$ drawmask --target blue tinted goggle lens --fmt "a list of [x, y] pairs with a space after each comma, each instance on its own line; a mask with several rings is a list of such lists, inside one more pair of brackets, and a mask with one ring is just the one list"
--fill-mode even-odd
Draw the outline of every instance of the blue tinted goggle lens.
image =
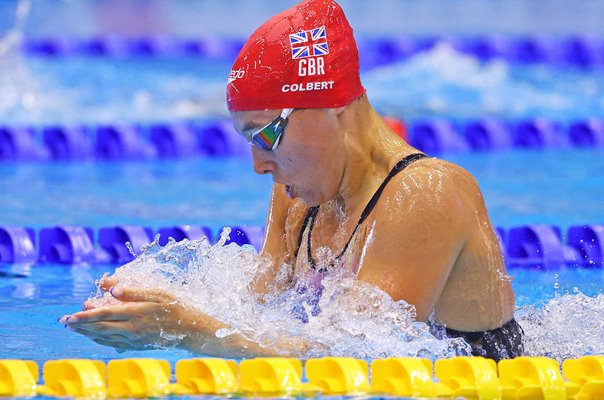
[[251, 135], [249, 142], [250, 143], [263, 150], [275, 150], [279, 144], [285, 128], [287, 124], [289, 116], [294, 109], [284, 109], [279, 117], [278, 117], [267, 125]]

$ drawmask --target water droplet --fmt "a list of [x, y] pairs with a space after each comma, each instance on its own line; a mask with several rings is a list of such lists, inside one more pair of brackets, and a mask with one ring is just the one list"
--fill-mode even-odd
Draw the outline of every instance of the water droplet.
[[125, 245], [129, 252], [132, 256], [136, 257], [137, 255], [134, 251], [132, 246], [130, 242], [126, 242], [126, 244]]
[[218, 338], [224, 338], [232, 334], [232, 333], [229, 329], [223, 328], [216, 331], [215, 336]]

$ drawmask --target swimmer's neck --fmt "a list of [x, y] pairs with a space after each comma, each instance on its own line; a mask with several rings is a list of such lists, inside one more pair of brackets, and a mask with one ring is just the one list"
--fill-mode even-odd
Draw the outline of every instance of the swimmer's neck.
[[345, 132], [341, 137], [342, 142], [341, 146], [345, 156], [344, 170], [337, 195], [334, 199], [335, 209], [345, 217], [360, 214], [368, 201], [399, 160], [417, 151], [391, 130], [365, 98], [353, 104], [342, 115]]

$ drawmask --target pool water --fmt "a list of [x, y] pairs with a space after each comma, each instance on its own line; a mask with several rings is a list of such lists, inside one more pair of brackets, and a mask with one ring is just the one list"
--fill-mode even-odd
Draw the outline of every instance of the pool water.
[[[0, 208], [3, 214], [3, 223], [13, 225], [32, 225], [38, 227], [60, 223], [90, 226], [94, 228], [119, 224], [150, 225], [154, 227], [188, 224], [201, 224], [216, 229], [224, 225], [263, 225], [272, 181], [269, 177], [254, 175], [249, 159], [197, 159], [122, 163], [58, 163], [19, 165], [0, 165], [0, 180], [10, 195], [2, 197]], [[44, 203], [38, 202], [39, 198], [44, 198]]]
[[[121, 224], [147, 225], [156, 229], [168, 225], [195, 224], [210, 226], [214, 231], [225, 225], [264, 225], [272, 178], [254, 175], [249, 160], [245, 158], [223, 159], [193, 159], [134, 162], [104, 162], [0, 164], [0, 225], [30, 226], [36, 228], [65, 224], [99, 227]], [[34, 58], [12, 52], [0, 59], [0, 124], [41, 126], [48, 124], [95, 124], [108, 122], [199, 121], [210, 117], [227, 117], [224, 101], [224, 85], [231, 63], [225, 60], [177, 59]], [[484, 62], [458, 53], [446, 45], [440, 45], [403, 62], [363, 72], [362, 80], [377, 111], [412, 121], [420, 118], [445, 117], [459, 122], [491, 115], [511, 121], [539, 116], [566, 123], [604, 114], [604, 78], [601, 72], [548, 66], [511, 65], [501, 61]], [[468, 169], [480, 183], [493, 225], [507, 228], [523, 224], [553, 224], [563, 229], [580, 224], [604, 224], [604, 160], [601, 149], [549, 149], [439, 155]], [[32, 266], [0, 265], [0, 316], [0, 354], [42, 362], [49, 359], [76, 357], [103, 359], [140, 356], [138, 352], [119, 353], [66, 330], [56, 319], [79, 309], [82, 302], [96, 293], [95, 280], [116, 267], [111, 265], [73, 266], [41, 264]], [[604, 269], [570, 267], [547, 271], [510, 268], [519, 309], [517, 315], [531, 339], [530, 351], [560, 359], [588, 353], [604, 353], [604, 328]], [[172, 349], [142, 353], [173, 361], [190, 355], [182, 351]], [[82, 30], [83, 23], [71, 28], [83, 35], [96, 33]], [[49, 5], [43, 1], [41, 9], [34, 5], [34, 16]], [[431, 2], [426, 7], [437, 7], [438, 2]], [[261, 12], [272, 12], [266, 5]]]
[[[4, 94], [0, 99], [0, 113], [4, 122], [12, 125], [77, 124], [166, 121], [203, 119], [209, 116], [227, 116], [224, 87], [232, 63], [227, 60], [206, 60], [194, 57], [113, 59], [82, 57], [30, 58], [14, 55], [0, 58], [0, 88]], [[403, 62], [361, 72], [362, 80], [372, 104], [383, 114], [395, 115], [408, 121], [424, 118], [445, 117], [456, 121], [491, 116], [513, 121], [538, 116], [566, 123], [604, 114], [604, 76], [601, 71], [544, 65], [530, 66], [506, 63], [498, 60], [483, 62], [467, 55], [459, 53], [442, 43]]]
[[19, 268], [2, 267], [1, 270], [27, 275], [27, 278], [0, 278], [0, 342], [0, 353], [11, 358], [34, 360], [42, 364], [45, 360], [61, 358], [87, 358], [107, 360], [117, 358], [139, 356], [164, 358], [172, 361], [189, 356], [186, 352], [173, 350], [147, 352], [137, 355], [131, 352], [120, 354], [116, 350], [98, 345], [82, 336], [67, 331], [56, 319], [80, 309], [83, 302], [96, 292], [95, 282], [103, 273], [114, 270], [113, 266], [90, 266], [39, 265], [33, 267]]
[[[97, 228], [119, 224], [139, 224], [158, 229], [163, 226], [194, 224], [209, 226], [216, 232], [224, 225], [263, 225], [271, 186], [271, 177], [254, 175], [249, 159], [200, 159], [123, 163], [56, 163], [0, 165], [0, 184], [8, 195], [0, 198], [3, 225], [19, 225], [40, 228], [57, 224], [75, 224]], [[498, 153], [444, 155], [449, 159], [463, 166], [476, 176], [482, 188], [493, 223], [507, 228], [522, 224], [547, 223], [566, 228], [574, 224], [600, 222], [603, 162], [597, 150], [566, 150], [557, 152], [513, 151]], [[89, 357], [107, 360], [115, 357], [156, 356], [174, 361], [190, 355], [178, 350], [118, 353], [65, 330], [56, 320], [61, 316], [79, 310], [82, 302], [97, 292], [94, 282], [106, 272], [113, 272], [115, 265], [73, 266], [41, 264], [33, 266], [0, 266], [0, 272], [9, 273], [8, 277], [0, 278], [0, 327], [0, 351], [15, 357], [40, 361], [61, 357]], [[547, 271], [511, 268], [519, 315], [532, 306], [542, 307], [554, 298], [579, 291], [586, 295], [603, 297], [604, 269], [568, 267]], [[572, 321], [581, 322], [574, 314], [578, 299], [570, 297], [562, 308]], [[556, 326], [566, 340], [574, 338], [566, 327]], [[596, 303], [589, 306], [592, 313], [604, 312]], [[551, 317], [546, 317], [547, 323], [554, 323]]]
[[[98, 345], [82, 336], [67, 331], [57, 320], [61, 316], [72, 313], [80, 309], [83, 302], [96, 293], [95, 281], [107, 272], [113, 272], [114, 266], [105, 265], [89, 266], [71, 266], [46, 264], [28, 267], [10, 266], [0, 266], [0, 272], [9, 272], [24, 277], [0, 278], [0, 353], [19, 359], [31, 359], [42, 363], [47, 360], [61, 358], [89, 358], [107, 360], [118, 358], [148, 356], [168, 359], [172, 362], [191, 355], [181, 350], [173, 349], [158, 351], [132, 352], [119, 353], [113, 349]], [[592, 269], [562, 268], [558, 270], [549, 272], [514, 269], [507, 271], [515, 278], [512, 282], [515, 291], [520, 315], [528, 305], [542, 306], [555, 297], [567, 294], [576, 295], [576, 288], [580, 288], [583, 293], [588, 296], [602, 295], [604, 280], [602, 270]], [[576, 315], [565, 315], [566, 321], [580, 321]], [[599, 308], [599, 315], [592, 316], [600, 319], [603, 311]], [[559, 332], [564, 330], [564, 326], [556, 326]], [[566, 341], [570, 341], [570, 337], [562, 335]], [[549, 323], [553, 323], [551, 317], [545, 320]], [[567, 309], [572, 302], [568, 301], [565, 306]], [[551, 355], [556, 356], [555, 348]], [[599, 324], [597, 319], [591, 321]]]
[[[132, 162], [106, 162], [19, 164], [0, 164], [0, 185], [7, 195], [0, 197], [0, 210], [3, 224], [38, 227], [69, 224], [99, 227], [120, 224], [150, 225], [157, 228], [168, 225], [189, 224], [207, 225], [215, 230], [224, 225], [264, 225], [272, 182], [271, 176], [254, 175], [250, 159], [244, 158], [191, 159]], [[492, 222], [496, 225], [506, 228], [519, 225], [540, 223], [560, 226], [564, 230], [571, 225], [603, 223], [602, 202], [604, 195], [604, 161], [601, 150], [564, 149], [547, 151], [533, 150], [456, 154], [445, 154], [440, 156], [464, 167], [475, 176], [483, 192]]]

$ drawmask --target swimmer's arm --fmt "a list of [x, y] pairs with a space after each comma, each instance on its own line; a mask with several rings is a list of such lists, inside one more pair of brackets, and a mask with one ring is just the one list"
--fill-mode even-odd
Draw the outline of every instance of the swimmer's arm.
[[291, 257], [288, 251], [286, 228], [286, 224], [287, 214], [292, 202], [285, 193], [284, 185], [278, 184], [274, 184], [269, 204], [268, 214], [265, 226], [265, 234], [260, 255], [269, 262], [263, 271], [255, 277], [251, 286], [251, 290], [257, 294], [264, 295], [283, 288], [276, 288], [275, 283], [281, 267], [286, 263], [291, 263]]
[[367, 247], [362, 257], [358, 278], [379, 287], [386, 292], [395, 300], [403, 300], [415, 306], [418, 320], [426, 321], [439, 299], [454, 265], [466, 242], [467, 201], [450, 177], [443, 174], [433, 174], [423, 171], [421, 166], [405, 177], [403, 181], [388, 187], [380, 208], [376, 209], [375, 223], [367, 228]]
[[229, 329], [228, 325], [194, 308], [185, 305], [171, 294], [159, 289], [127, 288], [113, 288], [110, 295], [114, 300], [110, 303], [68, 316], [64, 316], [60, 320], [68, 329], [86, 336], [97, 343], [121, 350], [141, 350], [160, 347], [178, 347], [197, 354], [212, 356], [234, 358], [268, 356], [301, 355], [306, 351], [307, 345], [304, 341], [294, 338], [281, 338], [278, 343], [272, 343], [269, 349], [238, 334], [219, 337], [215, 334], [222, 329]]
[[[292, 337], [288, 338], [280, 338], [279, 342], [273, 344], [277, 347], [266, 347], [259, 344], [246, 338], [240, 334], [233, 334], [223, 338], [219, 338], [213, 333], [209, 336], [192, 330], [187, 336], [179, 345], [179, 347], [194, 353], [208, 356], [230, 358], [276, 357], [300, 357], [308, 352], [309, 344], [304, 339]], [[228, 326], [210, 317], [204, 316], [198, 319], [196, 325], [207, 324], [206, 326], [212, 326], [211, 331], [214, 332], [224, 328], [228, 329]]]

